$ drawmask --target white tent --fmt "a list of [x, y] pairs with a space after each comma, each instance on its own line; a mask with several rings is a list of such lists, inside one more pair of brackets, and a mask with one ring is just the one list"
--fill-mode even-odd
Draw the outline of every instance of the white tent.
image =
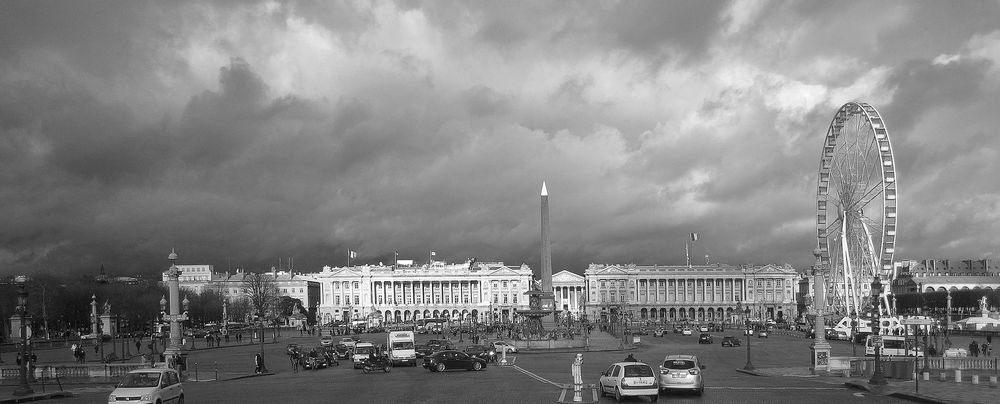
[[963, 329], [970, 330], [981, 330], [988, 327], [1000, 328], [1000, 319], [982, 316], [977, 316], [964, 319], [954, 322], [957, 324], [961, 324]]

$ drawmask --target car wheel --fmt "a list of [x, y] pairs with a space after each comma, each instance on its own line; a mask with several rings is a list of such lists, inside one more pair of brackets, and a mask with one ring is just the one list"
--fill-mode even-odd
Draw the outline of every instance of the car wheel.
[[619, 402], [622, 401], [622, 397], [621, 394], [620, 389], [621, 388], [617, 387], [615, 389], [615, 400]]
[[696, 391], [696, 395], [698, 396], [702, 396], [704, 391], [703, 389], [700, 389]]
[[366, 374], [369, 372], [368, 368], [364, 367], [362, 367], [362, 371], [365, 375]]
[[442, 372], [446, 370], [446, 367], [444, 363], [438, 363], [436, 366], [436, 370], [440, 372]]
[[482, 369], [482, 364], [479, 362], [477, 361], [473, 363], [472, 371], [473, 370], [478, 371]]
[[390, 372], [391, 370], [391, 366], [388, 366], [388, 365], [384, 367], [383, 371], [386, 373]]
[[655, 394], [650, 396], [650, 401], [653, 402], [657, 402], [658, 400], [659, 395], [657, 394]]

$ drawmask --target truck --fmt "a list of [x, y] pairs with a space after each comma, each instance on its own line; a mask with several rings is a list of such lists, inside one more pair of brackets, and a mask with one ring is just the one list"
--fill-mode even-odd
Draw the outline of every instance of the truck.
[[406, 364], [410, 366], [417, 366], [416, 357], [414, 333], [411, 331], [393, 331], [388, 333], [387, 344], [388, 355], [392, 362], [393, 366], [402, 365]]
[[369, 342], [358, 342], [354, 345], [352, 354], [353, 366], [356, 369], [361, 368], [365, 360], [368, 359], [375, 349], [374, 345]]

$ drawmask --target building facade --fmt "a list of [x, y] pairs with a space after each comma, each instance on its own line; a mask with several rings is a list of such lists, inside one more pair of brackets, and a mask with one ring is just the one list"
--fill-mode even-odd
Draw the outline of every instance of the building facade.
[[514, 321], [517, 310], [526, 310], [528, 306], [523, 294], [531, 287], [532, 271], [526, 265], [511, 267], [501, 263], [479, 263], [447, 264], [435, 261], [432, 265], [414, 266], [381, 266], [324, 267], [321, 272], [308, 274], [309, 278], [320, 285], [319, 317], [323, 323], [364, 320], [373, 323], [397, 323], [426, 318], [438, 318], [459, 319], [484, 323]]
[[[196, 294], [200, 294], [209, 289], [219, 292], [222, 296], [230, 301], [247, 297], [247, 293], [243, 284], [246, 272], [238, 270], [234, 273], [213, 273], [211, 265], [177, 265], [182, 271], [178, 281], [179, 287], [183, 290], [189, 291]], [[320, 303], [320, 284], [311, 280], [308, 276], [290, 272], [273, 270], [267, 273], [273, 280], [280, 296], [287, 296], [302, 302], [303, 306], [311, 307]], [[162, 284], [167, 283], [166, 275], [163, 275]]]
[[795, 315], [796, 295], [799, 275], [793, 267], [769, 265], [756, 267], [739, 267], [721, 264], [688, 266], [630, 265], [606, 265], [592, 264], [585, 271], [586, 300], [585, 308], [588, 317], [600, 321], [611, 321], [610, 316], [616, 312], [625, 313], [634, 321], [656, 321], [735, 322], [742, 318], [742, 312], [749, 307], [751, 318], [772, 319], [786, 319]]
[[565, 270], [563, 270], [553, 275], [553, 290], [556, 304], [555, 307], [564, 315], [568, 313], [575, 319], [579, 319], [584, 312], [585, 307], [587, 300], [585, 285], [585, 277]]
[[992, 290], [1000, 288], [1000, 262], [994, 259], [960, 260], [940, 259], [936, 260], [921, 260], [901, 261], [896, 264], [896, 277], [891, 284], [891, 293], [895, 294], [984, 289]]

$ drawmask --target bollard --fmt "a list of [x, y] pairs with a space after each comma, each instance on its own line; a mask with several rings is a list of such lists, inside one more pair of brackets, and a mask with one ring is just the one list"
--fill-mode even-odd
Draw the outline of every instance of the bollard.
[[929, 381], [930, 379], [930, 373], [925, 371], [924, 373], [923, 371], [923, 380], [925, 381]]
[[198, 362], [195, 362], [195, 380], [199, 380], [198, 373]]
[[960, 369], [955, 369], [955, 382], [957, 383], [961, 383], [962, 381], [962, 370]]
[[979, 383], [979, 375], [972, 375], [971, 379], [971, 383], [974, 385], [978, 385]]
[[940, 372], [939, 380], [943, 382], [944, 381], [946, 381], [946, 372]]
[[213, 362], [215, 375], [215, 381], [218, 381], [218, 367], [217, 362]]
[[993, 388], [997, 388], [998, 386], [998, 377], [996, 376], [990, 376], [990, 387]]

